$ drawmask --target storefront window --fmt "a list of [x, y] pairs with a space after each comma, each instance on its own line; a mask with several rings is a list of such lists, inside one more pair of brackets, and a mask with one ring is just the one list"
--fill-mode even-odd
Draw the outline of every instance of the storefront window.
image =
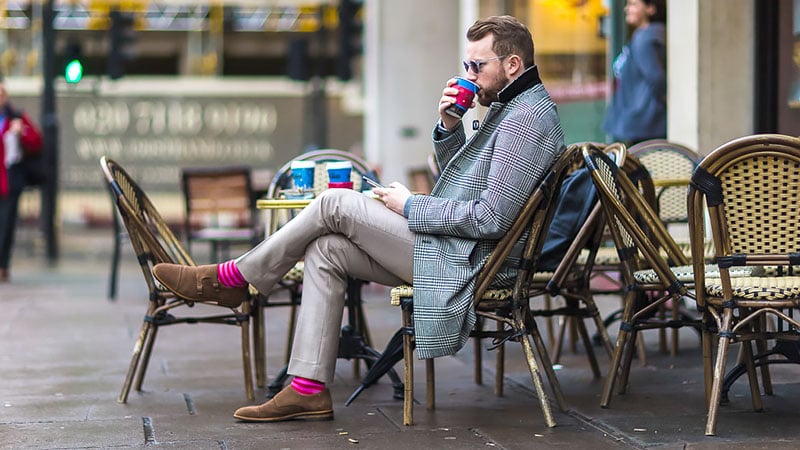
[[536, 59], [544, 83], [558, 107], [565, 133], [565, 141], [569, 143], [581, 141], [605, 141], [605, 134], [601, 128], [607, 98], [606, 57], [608, 44], [603, 25], [609, 11], [605, 0], [529, 0], [524, 11], [518, 11], [513, 14], [526, 21], [534, 36]]

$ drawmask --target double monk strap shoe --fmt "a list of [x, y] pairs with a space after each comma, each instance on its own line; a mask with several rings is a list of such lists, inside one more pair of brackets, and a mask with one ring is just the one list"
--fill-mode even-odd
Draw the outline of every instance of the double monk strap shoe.
[[154, 266], [153, 275], [161, 284], [172, 292], [185, 299], [194, 301], [216, 303], [222, 306], [233, 308], [237, 307], [248, 298], [248, 287], [230, 287], [224, 286], [219, 282], [217, 272], [217, 265], [187, 266], [161, 263]]
[[287, 386], [266, 403], [256, 406], [248, 406], [237, 409], [233, 416], [239, 420], [253, 422], [271, 422], [303, 419], [308, 420], [329, 420], [333, 419], [332, 401], [330, 391], [326, 388], [321, 392], [317, 394], [306, 396], [299, 394], [291, 386]]

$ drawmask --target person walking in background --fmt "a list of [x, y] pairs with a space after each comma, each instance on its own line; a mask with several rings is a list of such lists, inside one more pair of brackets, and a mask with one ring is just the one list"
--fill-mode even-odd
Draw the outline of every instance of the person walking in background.
[[[352, 190], [327, 189], [283, 227], [245, 255], [219, 265], [192, 267], [169, 264], [156, 264], [153, 275], [168, 289], [186, 299], [237, 306], [246, 299], [248, 282], [266, 294], [298, 260], [304, 258], [305, 268], [300, 311], [288, 371], [295, 378], [268, 403], [238, 409], [233, 416], [239, 420], [267, 422], [295, 419], [333, 418], [332, 400], [327, 385], [333, 380], [348, 276], [385, 285], [414, 284], [416, 353], [423, 359], [454, 354], [464, 345], [476, 319], [472, 306], [474, 278], [500, 239], [506, 234], [535, 188], [564, 149], [564, 138], [556, 108], [542, 84], [534, 60], [533, 40], [527, 27], [511, 16], [497, 16], [477, 21], [467, 32], [465, 77], [480, 88], [474, 100], [490, 109], [477, 131], [468, 141], [461, 118], [446, 112], [456, 101], [456, 79], [448, 80], [438, 101], [439, 120], [432, 132], [434, 151], [441, 174], [430, 195], [414, 195], [397, 181], [387, 187], [373, 189], [380, 202]], [[494, 281], [496, 287], [512, 285], [523, 246], [519, 242]]]
[[8, 94], [4, 83], [0, 80], [0, 283], [7, 282], [9, 278], [10, 261], [17, 221], [19, 199], [23, 190], [28, 183], [28, 175], [24, 162], [24, 158], [38, 155], [42, 146], [42, 139], [40, 133], [25, 114], [13, 108], [8, 98]]
[[666, 70], [666, 0], [628, 0], [625, 7], [626, 23], [634, 29], [630, 42], [613, 62], [613, 70], [616, 81], [616, 88], [603, 123], [603, 128], [613, 141], [618, 141], [630, 145], [647, 139], [666, 138], [667, 95]]

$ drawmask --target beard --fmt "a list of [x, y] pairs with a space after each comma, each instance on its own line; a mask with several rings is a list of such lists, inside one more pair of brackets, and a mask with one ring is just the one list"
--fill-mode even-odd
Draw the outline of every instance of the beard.
[[509, 80], [503, 72], [498, 72], [492, 83], [487, 86], [482, 86], [477, 95], [477, 100], [480, 105], [487, 107], [492, 103], [499, 100], [498, 92], [508, 85]]

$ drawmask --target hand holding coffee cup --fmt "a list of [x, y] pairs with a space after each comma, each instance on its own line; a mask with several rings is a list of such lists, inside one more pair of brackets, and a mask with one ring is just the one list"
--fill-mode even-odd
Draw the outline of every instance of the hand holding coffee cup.
[[451, 87], [455, 88], [458, 92], [455, 96], [455, 102], [450, 106], [446, 108], [444, 112], [449, 115], [456, 118], [461, 119], [468, 109], [472, 107], [474, 98], [480, 88], [477, 84], [463, 77], [455, 77], [455, 82]]

